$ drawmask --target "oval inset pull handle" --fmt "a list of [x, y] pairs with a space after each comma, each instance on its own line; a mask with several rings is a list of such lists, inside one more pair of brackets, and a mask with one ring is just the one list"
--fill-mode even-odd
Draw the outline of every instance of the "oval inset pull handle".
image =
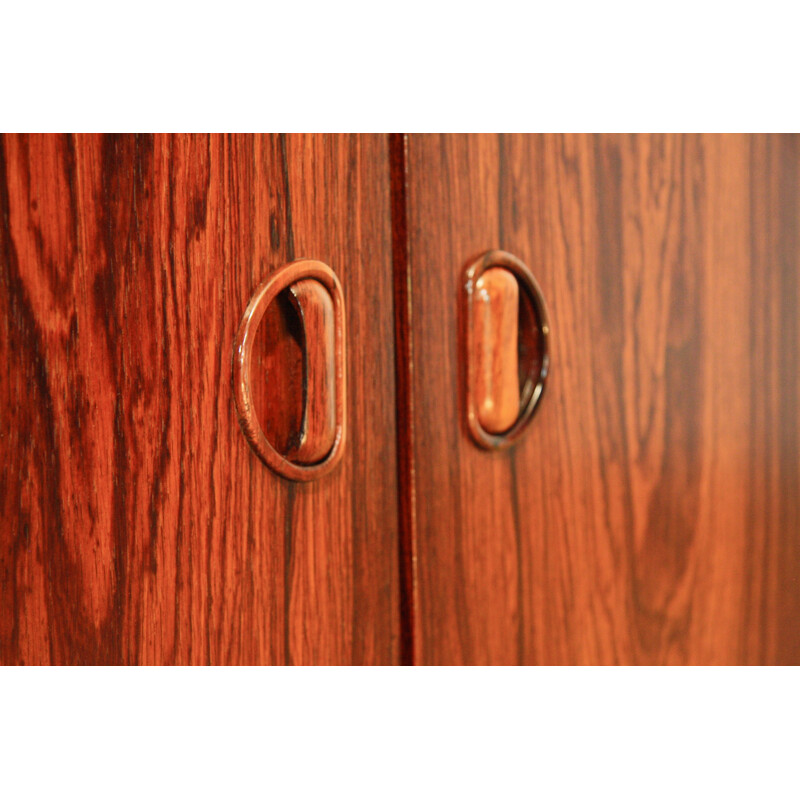
[[465, 273], [463, 322], [464, 326], [467, 424], [473, 439], [483, 447], [496, 449], [510, 445], [519, 437], [531, 419], [542, 395], [549, 368], [549, 326], [546, 307], [540, 288], [530, 271], [519, 259], [503, 251], [489, 251], [470, 264]]
[[[256, 290], [245, 311], [235, 339], [233, 364], [234, 394], [240, 425], [250, 445], [266, 465], [282, 476], [298, 481], [312, 480], [330, 472], [342, 456], [346, 435], [345, 412], [346, 405], [345, 312], [341, 285], [331, 269], [320, 261], [300, 260], [287, 265], [269, 275]], [[302, 323], [303, 368], [303, 415], [299, 434], [291, 441], [285, 454], [278, 452], [267, 439], [256, 414], [251, 387], [251, 367], [254, 337], [266, 309], [284, 289], [289, 289], [289, 296]]]

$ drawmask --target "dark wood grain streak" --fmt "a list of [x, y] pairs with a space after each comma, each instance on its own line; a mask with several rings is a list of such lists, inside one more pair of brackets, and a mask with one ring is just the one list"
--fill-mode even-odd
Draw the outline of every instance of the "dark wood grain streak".
[[[610, 663], [639, 664], [796, 663], [800, 662], [800, 426], [798, 402], [800, 223], [800, 138], [774, 136], [412, 136], [407, 152], [408, 272], [410, 277], [411, 407], [413, 411], [413, 463], [405, 469], [417, 502], [413, 519], [419, 596], [414, 618], [419, 663]], [[527, 262], [540, 282], [551, 312], [553, 362], [547, 393], [526, 437], [505, 454], [480, 451], [459, 422], [457, 354], [457, 294], [462, 266], [478, 253], [498, 246]]]
[[[390, 207], [387, 139], [379, 136], [174, 136], [5, 136], [0, 143], [0, 355], [6, 371], [0, 392], [0, 468], [3, 512], [0, 539], [0, 663], [395, 663], [399, 660], [398, 559]], [[348, 339], [354, 348], [348, 371], [349, 448], [336, 472], [311, 485], [295, 486], [270, 473], [250, 450], [238, 427], [231, 392], [231, 349], [235, 331], [250, 294], [264, 276], [296, 255], [329, 262], [341, 278], [348, 307]]]
[[392, 252], [394, 284], [396, 378], [397, 462], [399, 501], [399, 547], [401, 639], [401, 662], [404, 666], [417, 664], [417, 611], [416, 518], [416, 501], [414, 483], [414, 398], [412, 383], [414, 371], [411, 314], [411, 276], [409, 272], [409, 246], [407, 192], [407, 156], [408, 136], [399, 133], [389, 135], [390, 174], [392, 205]]

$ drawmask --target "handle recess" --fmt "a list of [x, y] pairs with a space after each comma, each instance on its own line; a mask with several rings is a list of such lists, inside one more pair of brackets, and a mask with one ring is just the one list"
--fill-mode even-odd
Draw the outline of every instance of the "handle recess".
[[[233, 360], [234, 397], [241, 428], [250, 445], [265, 464], [278, 474], [295, 481], [310, 481], [331, 472], [341, 458], [346, 438], [346, 409], [345, 310], [341, 286], [334, 272], [322, 262], [305, 259], [290, 263], [270, 274], [255, 291], [245, 311], [235, 338]], [[251, 366], [254, 336], [267, 308], [284, 289], [289, 289], [290, 299], [302, 322], [303, 358], [303, 414], [300, 432], [284, 454], [277, 451], [266, 437], [255, 412], [251, 386]]]

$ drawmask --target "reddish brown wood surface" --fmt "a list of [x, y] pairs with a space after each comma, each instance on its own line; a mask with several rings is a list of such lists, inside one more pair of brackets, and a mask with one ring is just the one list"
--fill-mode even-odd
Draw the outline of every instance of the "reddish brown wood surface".
[[[399, 657], [395, 419], [389, 176], [385, 136], [179, 136], [6, 136], [0, 147], [0, 355], [5, 371], [0, 391], [0, 484], [3, 492], [0, 538], [0, 663], [395, 663]], [[233, 337], [249, 296], [266, 273], [301, 255], [331, 264], [342, 282], [348, 310], [348, 447], [334, 473], [308, 485], [291, 484], [269, 472], [251, 451], [240, 432], [232, 400], [231, 362]], [[296, 366], [295, 353], [274, 362]], [[278, 308], [271, 324], [286, 327]]]
[[[405, 508], [407, 584], [418, 663], [701, 663], [798, 663], [800, 659], [800, 370], [800, 138], [754, 136], [411, 136], [408, 141], [406, 182], [394, 179], [395, 218], [405, 221], [406, 247], [394, 244], [402, 274], [396, 278], [408, 327], [399, 341], [408, 351], [403, 412], [412, 453], [402, 462]], [[476, 254], [498, 246], [526, 261], [541, 284], [551, 313], [553, 363], [546, 396], [529, 430], [514, 448], [499, 453], [478, 449], [467, 435], [459, 403], [457, 312], [462, 269]]]

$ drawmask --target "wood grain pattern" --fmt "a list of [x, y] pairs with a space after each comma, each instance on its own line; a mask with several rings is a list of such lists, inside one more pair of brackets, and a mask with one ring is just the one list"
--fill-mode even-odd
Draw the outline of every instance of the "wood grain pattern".
[[[775, 664], [800, 662], [800, 422], [798, 360], [800, 353], [800, 138], [760, 136], [412, 136], [408, 140], [404, 202], [407, 224], [408, 325], [411, 455], [400, 484], [414, 514], [405, 529], [412, 536], [415, 650], [419, 663]], [[547, 394], [527, 434], [508, 452], [483, 452], [469, 440], [459, 409], [457, 314], [460, 272], [471, 257], [493, 246], [509, 250], [529, 265], [542, 286], [551, 313], [553, 364]]]
[[[175, 136], [6, 136], [0, 147], [0, 357], [5, 368], [1, 397], [0, 663], [395, 663], [399, 656], [393, 338], [389, 172], [385, 136]], [[249, 296], [263, 275], [298, 256], [318, 258], [337, 270], [348, 304], [350, 442], [337, 471], [315, 483], [294, 485], [275, 476], [252, 454], [239, 429], [232, 401], [231, 352], [234, 333]]]

